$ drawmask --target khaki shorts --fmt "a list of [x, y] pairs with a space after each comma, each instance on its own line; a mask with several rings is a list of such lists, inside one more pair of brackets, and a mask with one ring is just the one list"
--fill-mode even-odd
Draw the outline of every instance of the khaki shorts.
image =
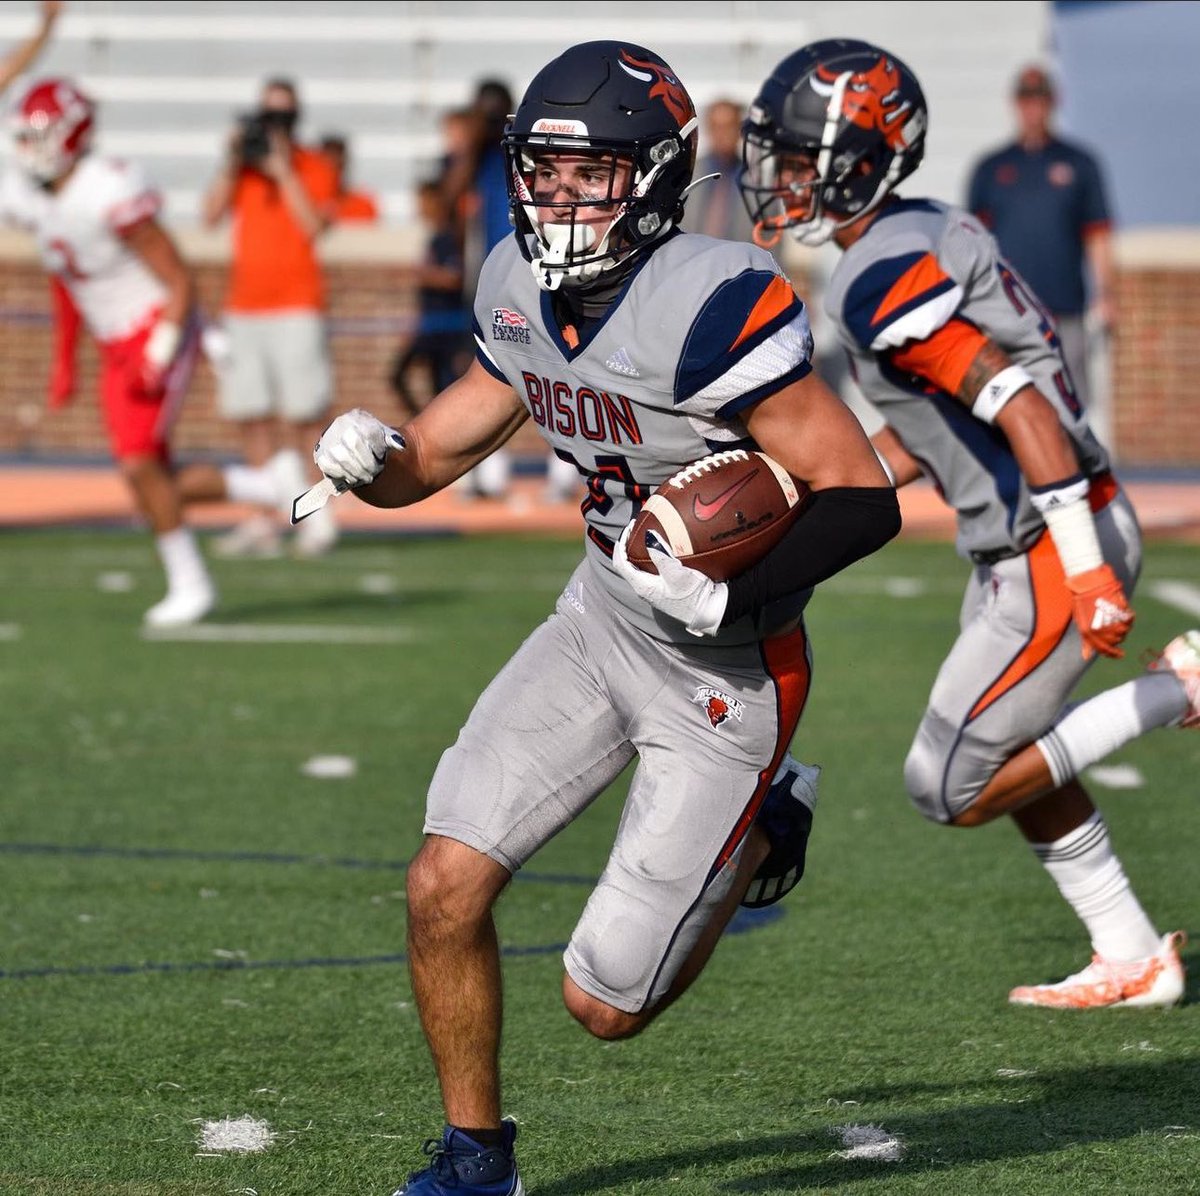
[[288, 311], [259, 314], [226, 314], [223, 321], [229, 337], [229, 358], [219, 373], [219, 410], [225, 418], [241, 421], [277, 415], [292, 423], [314, 422], [325, 415], [333, 399], [333, 382], [325, 319], [318, 311]]

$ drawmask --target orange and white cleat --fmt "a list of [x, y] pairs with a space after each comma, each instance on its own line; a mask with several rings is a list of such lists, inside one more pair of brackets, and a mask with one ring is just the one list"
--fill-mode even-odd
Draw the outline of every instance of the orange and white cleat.
[[1200, 630], [1191, 630], [1176, 637], [1156, 656], [1147, 663], [1149, 671], [1166, 671], [1174, 673], [1184, 687], [1188, 701], [1188, 710], [1177, 725], [1181, 727], [1200, 727]]
[[1009, 1002], [1014, 1004], [1063, 1009], [1080, 1009], [1126, 1007], [1163, 1007], [1177, 1004], [1183, 997], [1185, 972], [1179, 951], [1186, 941], [1185, 933], [1178, 931], [1165, 935], [1155, 955], [1132, 961], [1109, 961], [1096, 954], [1086, 968], [1057, 983], [1016, 987], [1009, 993]]

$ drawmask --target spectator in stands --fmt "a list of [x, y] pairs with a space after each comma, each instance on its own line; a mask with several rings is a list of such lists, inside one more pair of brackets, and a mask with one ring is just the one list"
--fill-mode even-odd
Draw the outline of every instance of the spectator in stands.
[[449, 213], [452, 229], [461, 242], [464, 238], [466, 223], [474, 217], [476, 201], [472, 188], [477, 150], [480, 139], [478, 114], [470, 107], [447, 111], [441, 119], [442, 153], [437, 176], [444, 209]]
[[[475, 120], [476, 139], [472, 155], [469, 215], [464, 228], [464, 299], [469, 305], [473, 300], [478, 275], [484, 261], [494, 246], [512, 233], [509, 215], [506, 169], [501, 144], [506, 123], [515, 106], [510, 87], [500, 79], [486, 78], [477, 84], [471, 107]], [[502, 498], [508, 490], [511, 474], [511, 456], [507, 449], [501, 448], [482, 461], [461, 480], [466, 494], [489, 498]]]
[[718, 178], [700, 182], [688, 196], [683, 224], [684, 230], [724, 239], [747, 241], [752, 239], [753, 226], [741, 197], [738, 178], [741, 167], [741, 125], [743, 114], [741, 106], [732, 100], [722, 98], [711, 103], [704, 112], [705, 151], [698, 160], [694, 177], [698, 180], [717, 173]]
[[[454, 231], [451, 215], [444, 203], [439, 181], [429, 180], [419, 184], [416, 192], [419, 216], [426, 230], [427, 241], [424, 259], [416, 272], [418, 288], [418, 317], [415, 335], [398, 350], [390, 379], [392, 387], [409, 417], [416, 415], [426, 398], [441, 391], [463, 373], [470, 364], [473, 349], [468, 316], [463, 297], [463, 266], [461, 241]], [[411, 383], [413, 367], [426, 369], [430, 376], [419, 401]]]
[[479, 199], [478, 219], [481, 232], [482, 258], [486, 257], [493, 247], [512, 233], [510, 220], [505, 161], [501, 148], [501, 142], [508, 119], [514, 110], [514, 99], [508, 85], [496, 79], [485, 79], [478, 84], [472, 106], [478, 117], [479, 140], [472, 186]]
[[1017, 127], [1016, 140], [982, 159], [972, 171], [967, 206], [992, 230], [1003, 253], [1053, 315], [1077, 395], [1088, 401], [1084, 315], [1086, 306], [1085, 262], [1091, 273], [1091, 307], [1096, 325], [1105, 331], [1111, 326], [1113, 311], [1114, 269], [1109, 209], [1098, 162], [1086, 148], [1058, 137], [1051, 126], [1057, 97], [1050, 77], [1042, 67], [1030, 64], [1017, 73], [1013, 94]]
[[41, 53], [47, 44], [63, 8], [61, 0], [42, 0], [40, 7], [40, 20], [38, 29], [32, 36], [8, 53], [0, 62], [0, 93], [4, 92], [12, 82], [29, 68]]
[[379, 218], [379, 204], [372, 194], [362, 189], [354, 189], [349, 186], [349, 153], [347, 137], [339, 133], [327, 133], [321, 138], [320, 149], [330, 161], [336, 173], [337, 185], [332, 212], [333, 219], [336, 223], [357, 222], [376, 222]]
[[[260, 466], [282, 448], [294, 462], [294, 489], [297, 494], [318, 477], [311, 463], [311, 449], [328, 419], [334, 385], [324, 314], [324, 281], [316, 250], [317, 239], [330, 222], [337, 191], [336, 171], [322, 152], [299, 145], [293, 134], [300, 115], [297, 87], [289, 78], [272, 78], [264, 84], [258, 109], [242, 119], [230, 138], [227, 155], [203, 200], [203, 218], [212, 227], [230, 213], [234, 222], [231, 277], [224, 311], [230, 357], [220, 373], [220, 411], [238, 424], [247, 463]], [[228, 555], [272, 554], [278, 551], [280, 531], [276, 513], [265, 513], [236, 529], [217, 546]], [[298, 526], [293, 547], [298, 555], [318, 555], [333, 547], [337, 534], [330, 507]]]

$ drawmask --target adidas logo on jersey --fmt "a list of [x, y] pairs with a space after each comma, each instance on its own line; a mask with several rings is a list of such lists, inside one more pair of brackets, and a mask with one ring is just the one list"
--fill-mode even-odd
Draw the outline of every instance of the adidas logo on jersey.
[[633, 364], [625, 348], [621, 347], [614, 352], [605, 362], [606, 368], [613, 372], [629, 377], [635, 378], [640, 377], [640, 372]]

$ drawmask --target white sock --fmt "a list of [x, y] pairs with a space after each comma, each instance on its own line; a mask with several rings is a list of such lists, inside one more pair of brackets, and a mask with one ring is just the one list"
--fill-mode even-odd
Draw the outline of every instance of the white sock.
[[1126, 961], [1144, 958], [1158, 952], [1161, 938], [1134, 894], [1120, 862], [1113, 851], [1105, 822], [1098, 810], [1082, 825], [1053, 843], [1031, 845], [1068, 903], [1087, 928], [1095, 953], [1110, 960]]
[[222, 474], [228, 499], [235, 502], [242, 502], [274, 508], [278, 505], [278, 486], [274, 477], [265, 467], [257, 468], [239, 464], [235, 464], [222, 468]]
[[190, 528], [180, 527], [155, 538], [156, 546], [166, 574], [169, 592], [199, 588], [211, 588], [212, 584], [206, 564]]
[[1187, 710], [1187, 695], [1180, 681], [1170, 672], [1145, 674], [1121, 686], [1103, 692], [1071, 708], [1037, 743], [1057, 787], [1079, 774], [1083, 770], [1151, 729], [1167, 726], [1181, 718]]

